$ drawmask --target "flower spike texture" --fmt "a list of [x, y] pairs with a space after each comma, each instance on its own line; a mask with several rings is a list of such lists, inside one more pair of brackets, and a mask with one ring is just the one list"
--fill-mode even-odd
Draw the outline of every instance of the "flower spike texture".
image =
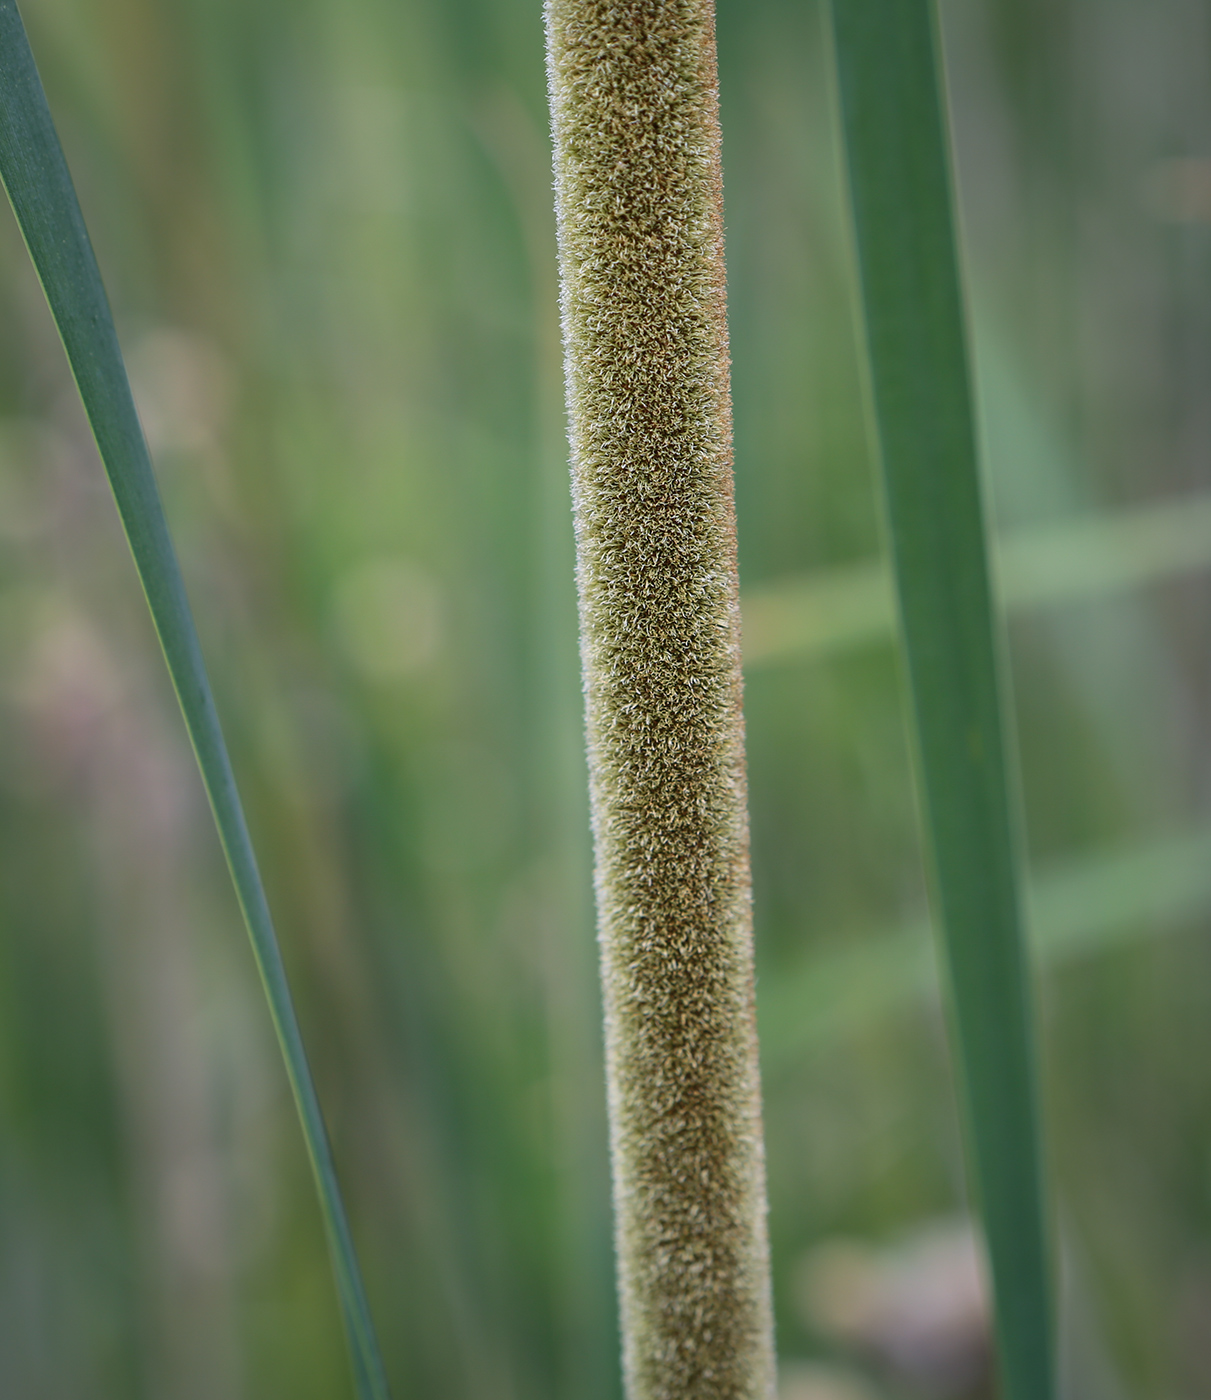
[[774, 1382], [763, 1149], [755, 1022], [716, 67], [713, 5], [697, 0], [548, 0], [546, 13], [582, 646], [606, 1031], [607, 1073], [625, 1380], [630, 1400], [767, 1400]]

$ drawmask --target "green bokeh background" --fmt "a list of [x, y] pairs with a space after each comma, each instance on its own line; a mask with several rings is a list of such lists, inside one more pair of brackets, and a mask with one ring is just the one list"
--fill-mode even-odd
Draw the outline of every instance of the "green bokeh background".
[[[396, 1399], [611, 1400], [620, 1393], [540, 6], [532, 0], [29, 0], [22, 7], [106, 277], [194, 604], [328, 1117]], [[33, 273], [6, 208], [0, 216], [0, 1396], [310, 1399], [350, 1394], [340, 1326], [302, 1145], [219, 849], [103, 477]], [[1211, 1389], [1211, 854], [1211, 600], [1205, 573], [1185, 567], [1146, 584], [1014, 613], [1009, 630], [1030, 863], [1041, 879], [1086, 870], [1066, 917], [1091, 926], [1040, 971], [1047, 1124], [1063, 1261], [1068, 1400], [1191, 1400]], [[977, 367], [997, 528], [1053, 526], [1211, 491], [1211, 13], [1193, 0], [950, 0], [943, 4]], [[897, 654], [889, 637], [822, 651], [786, 650], [749, 669], [746, 694], [778, 1345], [795, 1399], [943, 1397], [942, 1381], [909, 1383], [878, 1349], [848, 1346], [812, 1309], [804, 1268], [844, 1238], [878, 1250], [965, 1207], [943, 1021], [912, 941], [925, 909]], [[721, 0], [719, 30], [742, 587], [751, 594], [877, 557], [882, 545], [867, 439], [824, 25], [815, 4]], [[978, 1374], [949, 1394], [986, 1395]]]

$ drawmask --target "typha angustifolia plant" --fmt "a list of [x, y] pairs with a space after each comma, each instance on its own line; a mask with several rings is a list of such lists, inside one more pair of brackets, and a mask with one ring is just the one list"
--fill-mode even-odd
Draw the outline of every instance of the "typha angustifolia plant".
[[167, 526], [146, 442], [139, 422], [105, 290], [15, 0], [0, 0], [0, 174], [56, 324], [101, 456], [185, 720], [252, 945], [298, 1112], [317, 1188], [359, 1400], [389, 1400], [385, 1376], [320, 1107], [174, 547]]
[[604, 998], [615, 1225], [625, 1380], [630, 1400], [753, 1400], [772, 1394], [774, 1375], [760, 1095], [756, 1045], [722, 226], [722, 198], [713, 4], [706, 0], [549, 0], [546, 9], [565, 356], [600, 947]]
[[917, 772], [934, 910], [940, 931], [974, 1195], [982, 1216], [993, 1286], [1004, 1400], [1051, 1400], [1056, 1385], [1047, 1211], [1045, 1207], [1032, 1008], [1020, 888], [1020, 856], [997, 624], [994, 612], [952, 202], [950, 156], [937, 15], [933, 0], [831, 0], [841, 116], [885, 508], [916, 736]]

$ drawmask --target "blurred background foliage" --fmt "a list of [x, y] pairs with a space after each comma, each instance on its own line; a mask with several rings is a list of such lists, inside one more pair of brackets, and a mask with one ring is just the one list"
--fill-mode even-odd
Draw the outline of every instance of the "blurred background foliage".
[[[614, 1400], [619, 1382], [540, 9], [537, 0], [26, 0], [23, 10], [106, 277], [207, 651], [330, 1124], [396, 1396]], [[1008, 629], [1041, 972], [1045, 1085], [1064, 1268], [1065, 1391], [1070, 1400], [1186, 1400], [1211, 1389], [1211, 591], [1211, 14], [1199, 0], [947, 0], [943, 3], [977, 362], [996, 525], [1004, 537]], [[0, 1390], [13, 1397], [328, 1397], [350, 1394], [339, 1320], [300, 1137], [210, 820], [101, 472], [40, 293], [6, 207], [0, 225]], [[720, 0], [719, 27], [758, 953], [778, 1336], [785, 1400], [900, 1400], [991, 1395], [977, 1252], [965, 1223], [960, 1145], [928, 933], [898, 667], [883, 588], [824, 32], [817, 6], [777, 0]]]

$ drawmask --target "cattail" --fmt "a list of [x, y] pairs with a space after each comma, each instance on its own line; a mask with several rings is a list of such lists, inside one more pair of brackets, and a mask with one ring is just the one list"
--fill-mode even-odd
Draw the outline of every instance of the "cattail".
[[630, 1400], [736, 1400], [770, 1396], [774, 1380], [763, 1154], [754, 1012], [748, 853], [713, 7], [708, 0], [547, 0], [547, 22], [582, 643], [606, 1024], [608, 1087], [625, 1373]]

